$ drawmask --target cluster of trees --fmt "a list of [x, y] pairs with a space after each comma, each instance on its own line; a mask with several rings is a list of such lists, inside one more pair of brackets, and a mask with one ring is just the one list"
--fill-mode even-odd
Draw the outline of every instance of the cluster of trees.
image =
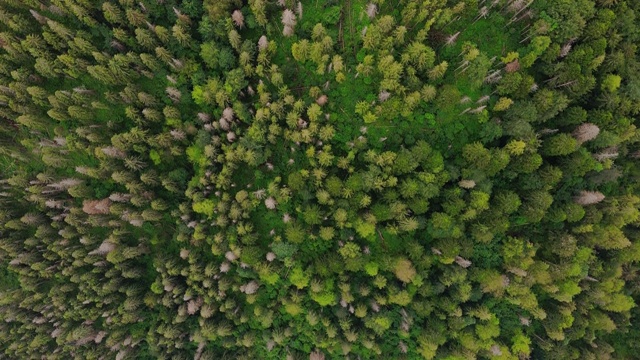
[[640, 343], [630, 324], [638, 319], [640, 236], [640, 135], [635, 124], [640, 108], [640, 65], [638, 54], [640, 2], [618, 0], [370, 1], [107, 0], [97, 4], [80, 0], [0, 0], [0, 351], [9, 358], [322, 359], [326, 358], [461, 359], [597, 359], [624, 358], [640, 352]]

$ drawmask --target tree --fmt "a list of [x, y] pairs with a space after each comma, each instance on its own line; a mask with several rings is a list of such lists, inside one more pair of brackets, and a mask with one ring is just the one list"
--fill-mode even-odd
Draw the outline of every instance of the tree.
[[305, 232], [303, 228], [299, 225], [295, 223], [294, 223], [286, 227], [285, 233], [287, 240], [295, 244], [297, 244], [302, 243], [306, 236], [305, 237]]
[[291, 283], [299, 289], [302, 289], [308, 286], [310, 279], [310, 275], [304, 272], [303, 271], [300, 267], [295, 267], [289, 276], [289, 279]]
[[414, 279], [416, 275], [416, 271], [411, 262], [407, 259], [403, 258], [400, 258], [396, 260], [393, 271], [398, 279], [404, 283], [409, 283]]
[[137, 28], [135, 31], [136, 36], [136, 40], [137, 40], [139, 44], [146, 48], [151, 49], [155, 49], [157, 45], [157, 44], [150, 31], [143, 29]]
[[542, 150], [544, 155], [551, 156], [558, 156], [567, 155], [577, 150], [579, 143], [575, 138], [567, 134], [558, 134], [551, 137], [544, 141]]
[[240, 10], [235, 10], [232, 14], [232, 16], [231, 16], [235, 26], [239, 28], [243, 28], [244, 26], [244, 16]]
[[287, 37], [292, 36], [294, 32], [295, 24], [296, 26], [297, 20], [295, 15], [292, 10], [286, 9], [282, 12], [282, 17], [281, 21], [284, 27], [283, 31], [283, 35]]
[[262, 26], [266, 26], [267, 22], [266, 12], [265, 11], [266, 5], [264, 1], [262, 0], [250, 0], [249, 2], [250, 8], [255, 17], [258, 24]]
[[601, 90], [609, 92], [612, 93], [614, 92], [620, 87], [622, 78], [619, 75], [609, 74], [602, 80], [601, 86]]
[[410, 64], [414, 66], [417, 70], [422, 71], [432, 68], [435, 60], [435, 53], [432, 49], [425, 45], [421, 43], [417, 42], [413, 42], [406, 48], [406, 52], [402, 54], [402, 62], [406, 64]]
[[481, 143], [477, 142], [476, 143], [468, 144], [464, 146], [462, 155], [469, 165], [477, 167], [481, 169], [489, 165], [491, 158], [491, 154], [489, 150], [485, 148]]
[[592, 140], [597, 137], [600, 132], [600, 130], [598, 126], [594, 124], [588, 123], [584, 123], [575, 129], [572, 134], [576, 139], [579, 143], [583, 143]]
[[510, 99], [505, 97], [501, 97], [498, 101], [494, 106], [494, 111], [504, 111], [508, 109], [513, 103], [513, 100]]
[[434, 67], [428, 72], [428, 76], [431, 81], [435, 81], [443, 77], [446, 72], [448, 68], [448, 62], [444, 61]]
[[110, 2], [104, 2], [102, 5], [103, 14], [108, 21], [114, 24], [119, 24], [123, 22], [123, 14], [119, 7]]
[[581, 191], [579, 195], [575, 197], [574, 201], [578, 204], [583, 205], [590, 205], [598, 203], [605, 199], [605, 195], [599, 192], [585, 191]]

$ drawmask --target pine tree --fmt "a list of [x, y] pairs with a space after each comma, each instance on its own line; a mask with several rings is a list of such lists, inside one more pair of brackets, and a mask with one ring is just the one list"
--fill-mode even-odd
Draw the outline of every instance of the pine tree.
[[556, 156], [567, 155], [577, 150], [579, 143], [576, 139], [567, 134], [559, 134], [551, 137], [544, 141], [542, 150], [545, 155], [552, 156]]

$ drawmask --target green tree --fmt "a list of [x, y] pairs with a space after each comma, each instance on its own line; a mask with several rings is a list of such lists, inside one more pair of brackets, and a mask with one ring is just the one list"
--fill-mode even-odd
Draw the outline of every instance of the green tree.
[[566, 155], [570, 154], [578, 149], [579, 145], [577, 140], [568, 134], [557, 134], [550, 137], [543, 142], [542, 151], [544, 155], [551, 156], [559, 156]]

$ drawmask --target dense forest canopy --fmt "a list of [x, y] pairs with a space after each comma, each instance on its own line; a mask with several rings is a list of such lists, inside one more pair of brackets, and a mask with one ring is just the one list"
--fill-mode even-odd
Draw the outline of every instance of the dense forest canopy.
[[15, 359], [636, 359], [640, 353], [640, 280], [640, 133], [636, 125], [640, 111], [640, 1], [627, 0], [0, 0], [0, 358]]

